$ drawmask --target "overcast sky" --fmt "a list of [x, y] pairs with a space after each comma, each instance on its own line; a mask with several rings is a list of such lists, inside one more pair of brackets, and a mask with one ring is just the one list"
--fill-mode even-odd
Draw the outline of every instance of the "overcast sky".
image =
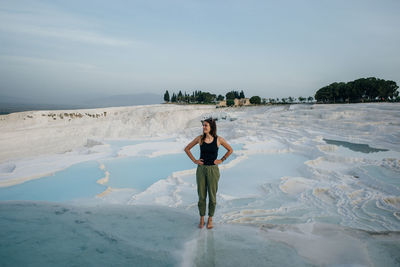
[[90, 95], [99, 96], [148, 92], [162, 95], [168, 88], [169, 92], [201, 90], [225, 95], [229, 90], [244, 90], [246, 96], [258, 95], [262, 97], [313, 96], [316, 90], [335, 81], [350, 81], [358, 78], [373, 76], [400, 82], [400, 0], [317, 0], [247, 1], [191, 0], [96, 1], [52, 0], [46, 1], [0, 0], [0, 95], [4, 95], [58, 102], [69, 101], [77, 97]]

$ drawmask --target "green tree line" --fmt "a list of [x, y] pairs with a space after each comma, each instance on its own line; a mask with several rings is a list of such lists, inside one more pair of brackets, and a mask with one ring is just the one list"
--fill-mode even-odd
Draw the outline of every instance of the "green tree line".
[[173, 93], [171, 97], [167, 89], [164, 95], [164, 101], [166, 102], [179, 103], [196, 103], [211, 104], [224, 99], [223, 95], [218, 95], [207, 92], [203, 92], [199, 90], [193, 91], [191, 95], [185, 92], [179, 91], [177, 94]]
[[321, 88], [316, 92], [315, 97], [316, 101], [326, 103], [362, 102], [379, 101], [399, 101], [399, 92], [396, 90], [399, 88], [394, 81], [380, 79], [373, 77], [368, 78], [362, 78], [349, 82], [336, 82]]
[[227, 100], [232, 100], [236, 98], [240, 99], [245, 97], [243, 90], [241, 92], [235, 91], [231, 91], [226, 93], [225, 97], [222, 95], [218, 95], [207, 92], [203, 92], [199, 90], [192, 92], [192, 94], [184, 93], [180, 90], [177, 94], [173, 93], [171, 97], [167, 89], [164, 95], [164, 102], [181, 103], [193, 103], [210, 104], [214, 104], [219, 101], [223, 101], [226, 97]]

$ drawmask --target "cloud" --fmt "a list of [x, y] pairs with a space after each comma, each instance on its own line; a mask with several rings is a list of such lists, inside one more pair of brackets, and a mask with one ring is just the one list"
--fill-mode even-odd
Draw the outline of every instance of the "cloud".
[[69, 62], [67, 61], [36, 57], [18, 56], [12, 56], [0, 55], [0, 61], [4, 63], [4, 62], [11, 65], [17, 64], [18, 65], [27, 66], [44, 67], [54, 69], [58, 68], [73, 69], [80, 71], [95, 71], [99, 69], [96, 66], [91, 64], [85, 64], [77, 62]]
[[45, 9], [39, 10], [35, 8], [30, 9], [26, 8], [5, 8], [0, 6], [0, 32], [21, 34], [24, 35], [31, 35], [30, 38], [35, 37], [44, 38], [59, 39], [64, 41], [68, 41], [107, 46], [128, 46], [139, 42], [113, 37], [94, 29], [102, 28], [100, 22], [93, 20], [83, 19], [63, 12], [50, 9]]
[[99, 45], [114, 46], [128, 46], [134, 43], [131, 41], [114, 38], [94, 32], [90, 31], [85, 31], [74, 29], [53, 28], [37, 26], [21, 25], [14, 25], [8, 26], [3, 23], [0, 27], [0, 31], [27, 34], [42, 37], [55, 38], [77, 42], [79, 42]]

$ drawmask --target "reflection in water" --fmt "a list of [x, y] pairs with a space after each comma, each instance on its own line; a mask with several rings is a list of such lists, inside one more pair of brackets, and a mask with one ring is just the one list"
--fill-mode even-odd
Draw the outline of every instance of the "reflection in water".
[[390, 151], [387, 149], [383, 149], [370, 147], [368, 144], [360, 144], [342, 141], [327, 139], [324, 138], [323, 140], [328, 144], [329, 144], [346, 147], [347, 148], [353, 151], [365, 153], [371, 153], [385, 151]]
[[199, 234], [197, 240], [197, 247], [196, 245], [197, 252], [195, 253], [194, 266], [216, 266], [216, 262], [215, 261], [216, 257], [214, 243], [214, 235], [212, 230], [208, 230], [204, 231], [199, 231]]

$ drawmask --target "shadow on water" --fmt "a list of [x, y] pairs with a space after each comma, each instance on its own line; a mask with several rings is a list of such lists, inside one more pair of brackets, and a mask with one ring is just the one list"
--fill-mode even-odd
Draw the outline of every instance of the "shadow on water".
[[383, 149], [370, 147], [368, 144], [360, 144], [343, 141], [327, 139], [324, 138], [323, 140], [328, 144], [330, 144], [338, 146], [342, 146], [356, 152], [369, 153], [381, 152], [386, 151], [390, 151], [387, 149]]

